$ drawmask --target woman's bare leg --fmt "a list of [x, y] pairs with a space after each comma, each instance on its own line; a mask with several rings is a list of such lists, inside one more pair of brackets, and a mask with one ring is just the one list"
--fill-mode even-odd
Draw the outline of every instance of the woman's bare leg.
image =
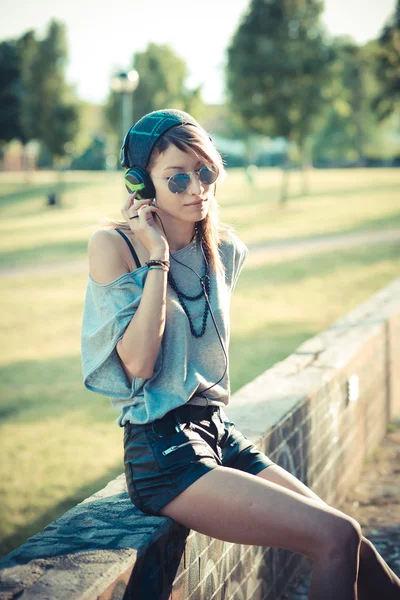
[[[360, 548], [360, 554], [358, 578], [358, 600], [373, 600], [376, 598], [384, 598], [388, 600], [400, 600], [400, 580], [387, 564], [369, 539], [362, 536]], [[259, 472], [258, 476], [266, 480], [277, 484], [314, 500], [318, 501], [326, 506], [328, 505], [309, 488], [299, 480], [284, 469], [275, 464]]]
[[218, 466], [192, 484], [159, 512], [192, 529], [218, 539], [236, 543], [282, 548], [308, 556], [313, 560], [313, 574], [309, 594], [310, 600], [357, 600], [356, 590], [361, 532], [358, 522], [343, 513], [318, 501], [306, 497], [277, 484], [247, 473], [227, 467]]

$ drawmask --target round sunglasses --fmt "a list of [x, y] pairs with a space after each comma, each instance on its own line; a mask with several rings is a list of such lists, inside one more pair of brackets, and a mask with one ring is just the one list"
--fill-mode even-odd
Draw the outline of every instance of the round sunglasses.
[[[186, 192], [190, 185], [191, 181], [191, 173], [196, 174], [200, 181], [205, 185], [211, 185], [217, 180], [219, 173], [217, 166], [204, 166], [198, 169], [190, 171], [176, 173], [168, 178], [168, 188], [172, 193], [179, 194]], [[150, 176], [155, 179], [165, 179], [160, 177]]]

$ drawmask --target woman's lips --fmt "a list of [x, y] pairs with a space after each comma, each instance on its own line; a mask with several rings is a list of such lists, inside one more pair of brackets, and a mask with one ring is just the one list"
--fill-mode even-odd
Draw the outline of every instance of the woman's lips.
[[203, 206], [207, 200], [205, 199], [201, 199], [201, 200], [188, 204], [184, 205], [187, 206]]

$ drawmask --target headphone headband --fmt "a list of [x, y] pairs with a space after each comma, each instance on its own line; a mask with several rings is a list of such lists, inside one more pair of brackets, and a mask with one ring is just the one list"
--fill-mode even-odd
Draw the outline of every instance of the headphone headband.
[[196, 120], [187, 113], [183, 111], [175, 109], [163, 109], [165, 110], [154, 111], [144, 116], [131, 127], [125, 136], [121, 149], [120, 158], [121, 166], [129, 168], [132, 167], [138, 167], [145, 170], [150, 156], [154, 146], [158, 139], [172, 127], [183, 124], [190, 124], [202, 129]]

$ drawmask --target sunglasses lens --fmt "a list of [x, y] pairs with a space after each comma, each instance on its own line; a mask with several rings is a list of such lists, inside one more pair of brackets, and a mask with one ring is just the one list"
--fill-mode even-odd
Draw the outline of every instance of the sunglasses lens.
[[185, 192], [189, 186], [190, 182], [190, 175], [186, 173], [177, 173], [170, 178], [168, 182], [168, 187], [171, 192], [178, 194]]
[[[188, 188], [190, 184], [191, 179], [189, 173], [177, 173], [169, 178], [168, 185], [170, 191], [176, 194], [180, 194], [185, 192]], [[198, 173], [200, 181], [205, 185], [209, 185], [215, 182], [217, 178], [219, 173], [217, 167], [202, 167]]]
[[199, 175], [201, 182], [207, 185], [209, 185], [215, 182], [218, 176], [218, 170], [214, 167], [208, 168], [210, 167], [204, 167], [200, 169]]

